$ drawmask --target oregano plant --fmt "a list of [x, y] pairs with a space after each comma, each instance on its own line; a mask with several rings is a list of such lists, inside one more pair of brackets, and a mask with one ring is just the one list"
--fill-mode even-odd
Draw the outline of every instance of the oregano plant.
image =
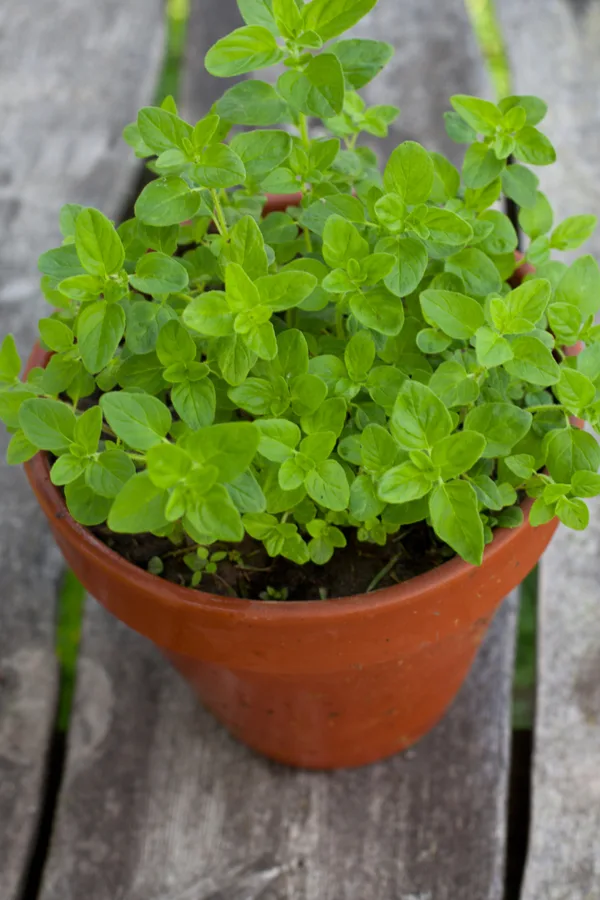
[[[359, 92], [391, 59], [389, 44], [341, 36], [376, 5], [374, 0], [237, 0], [245, 24], [209, 49], [205, 68], [217, 78], [247, 75], [279, 64], [282, 72], [274, 82], [253, 78], [234, 83], [199, 123], [182, 120], [173, 100], [142, 109], [123, 137], [156, 176], [137, 197], [134, 217], [116, 227], [101, 211], [69, 204], [60, 213], [62, 245], [40, 256], [41, 288], [53, 311], [39, 323], [40, 341], [52, 354], [45, 369], [34, 368], [25, 379], [12, 336], [5, 337], [0, 354], [0, 416], [11, 434], [7, 461], [20, 464], [41, 450], [51, 456], [51, 481], [63, 490], [70, 514], [86, 527], [106, 523], [114, 534], [151, 534], [169, 539], [185, 557], [195, 587], [244, 541], [260, 542], [270, 557], [325, 566], [352, 541], [383, 547], [416, 523], [426, 523], [439, 540], [476, 566], [496, 528], [521, 525], [523, 498], [534, 498], [529, 520], [537, 526], [555, 517], [580, 530], [589, 522], [585, 498], [600, 494], [600, 449], [595, 438], [572, 421], [575, 416], [598, 428], [600, 418], [600, 330], [593, 321], [600, 308], [600, 270], [589, 254], [569, 264], [556, 256], [581, 246], [596, 226], [595, 216], [577, 215], [558, 222], [532, 168], [555, 162], [555, 150], [539, 127], [547, 105], [533, 96], [508, 96], [497, 105], [475, 97], [455, 95], [445, 119], [448, 135], [467, 146], [461, 173], [442, 155], [409, 140], [398, 145], [381, 171], [375, 153], [362, 142], [364, 134], [383, 138], [400, 111], [389, 105], [368, 107]], [[518, 203], [529, 269], [519, 271], [516, 229], [498, 205], [502, 195]], [[576, 357], [564, 351], [579, 341], [585, 348]], [[153, 556], [150, 571], [162, 573], [162, 559]], [[277, 212], [266, 203], [269, 193], [279, 199]]]

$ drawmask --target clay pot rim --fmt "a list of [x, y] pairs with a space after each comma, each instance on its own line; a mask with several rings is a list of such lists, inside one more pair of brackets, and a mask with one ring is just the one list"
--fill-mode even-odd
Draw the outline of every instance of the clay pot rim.
[[[481, 567], [472, 566], [458, 556], [429, 571], [404, 582], [367, 593], [321, 600], [278, 602], [225, 597], [174, 584], [135, 565], [107, 546], [86, 527], [77, 522], [70, 516], [64, 499], [58, 488], [50, 482], [50, 468], [48, 454], [41, 452], [25, 464], [26, 474], [42, 508], [60, 531], [69, 532], [68, 542], [76, 545], [84, 556], [93, 557], [102, 568], [111, 570], [121, 581], [141, 587], [159, 603], [225, 614], [246, 614], [253, 619], [268, 619], [273, 625], [300, 619], [305, 620], [308, 614], [324, 621], [336, 621], [352, 613], [359, 614], [412, 602], [420, 596], [443, 591], [456, 582], [464, 581], [469, 572], [484, 568], [493, 568], [495, 558], [511, 545], [517, 546], [525, 537], [530, 527], [528, 517], [533, 500], [527, 497], [521, 505], [526, 520], [516, 529], [496, 528], [493, 540], [485, 549]], [[37, 347], [37, 354], [44, 353]]]

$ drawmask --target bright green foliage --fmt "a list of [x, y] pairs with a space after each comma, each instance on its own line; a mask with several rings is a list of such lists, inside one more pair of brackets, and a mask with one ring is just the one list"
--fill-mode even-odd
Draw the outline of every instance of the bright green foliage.
[[[160, 108], [143, 108], [123, 136], [157, 176], [136, 199], [135, 217], [116, 228], [101, 212], [69, 204], [61, 213], [62, 246], [41, 255], [42, 291], [56, 311], [40, 322], [41, 341], [54, 354], [47, 367], [19, 381], [20, 361], [11, 335], [0, 349], [0, 416], [11, 433], [8, 462], [20, 464], [40, 449], [54, 455], [51, 480], [63, 489], [72, 515], [86, 526], [104, 522], [117, 533], [153, 532], [180, 544], [186, 534], [200, 548], [186, 557], [195, 585], [225, 557], [214, 542], [240, 542], [246, 534], [295, 564], [326, 564], [354, 531], [358, 539], [382, 544], [406, 525], [425, 520], [438, 537], [470, 563], [479, 564], [496, 526], [513, 527], [523, 520], [519, 504], [526, 494], [535, 499], [530, 521], [539, 525], [557, 515], [573, 529], [587, 524], [585, 498], [600, 494], [600, 448], [592, 435], [571, 425], [573, 415], [600, 426], [600, 331], [592, 322], [600, 307], [600, 270], [591, 255], [567, 265], [552, 254], [579, 248], [597, 225], [593, 215], [574, 215], [558, 223], [531, 167], [553, 163], [556, 153], [539, 128], [547, 107], [535, 97], [508, 97], [499, 104], [463, 95], [453, 97], [445, 122], [451, 139], [467, 145], [462, 174], [441, 155], [409, 140], [399, 145], [381, 169], [373, 152], [358, 143], [361, 133], [384, 137], [399, 111], [391, 106], [368, 107], [358, 93], [389, 61], [393, 49], [382, 41], [339, 38], [374, 6], [375, 0], [237, 0], [244, 24], [216, 43], [206, 56], [207, 70], [218, 77], [236, 76], [284, 63], [276, 85], [252, 78], [233, 85], [199, 123], [182, 121], [171, 98]], [[515, 281], [517, 232], [496, 204], [502, 192], [521, 206], [520, 223], [530, 241], [525, 257], [538, 271]], [[275, 213], [265, 209], [266, 195], [297, 192], [297, 203]], [[586, 346], [578, 358], [564, 356], [562, 348], [580, 340]], [[310, 118], [323, 120], [313, 133]], [[160, 575], [160, 559], [150, 569]]]

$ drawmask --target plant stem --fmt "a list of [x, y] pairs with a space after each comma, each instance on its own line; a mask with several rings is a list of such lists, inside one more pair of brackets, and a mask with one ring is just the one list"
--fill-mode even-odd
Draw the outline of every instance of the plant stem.
[[383, 579], [394, 567], [402, 554], [398, 553], [380, 570], [367, 587], [367, 593], [373, 591]]
[[313, 250], [312, 241], [309, 229], [305, 227], [303, 230], [304, 237], [306, 248], [308, 253], [312, 253]]
[[300, 114], [299, 121], [299, 130], [303, 145], [307, 150], [310, 146], [310, 139], [308, 127], [308, 122], [306, 114]]
[[542, 404], [526, 407], [525, 410], [531, 412], [557, 410], [565, 411], [564, 406], [557, 404]]
[[216, 189], [211, 189], [211, 196], [212, 196], [215, 209], [217, 227], [222, 236], [228, 238], [229, 234], [223, 211]]
[[289, 328], [294, 328], [296, 325], [296, 308], [291, 308], [286, 311], [286, 323]]

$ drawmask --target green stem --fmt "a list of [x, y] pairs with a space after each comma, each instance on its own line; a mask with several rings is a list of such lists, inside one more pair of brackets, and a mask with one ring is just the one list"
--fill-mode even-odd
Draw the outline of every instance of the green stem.
[[308, 127], [308, 122], [306, 114], [300, 114], [299, 121], [299, 130], [303, 145], [308, 150], [310, 146], [310, 139]]
[[216, 223], [219, 231], [223, 237], [228, 238], [229, 234], [223, 211], [216, 189], [211, 189], [211, 195], [213, 200], [216, 218]]
[[308, 253], [312, 253], [313, 249], [311, 236], [308, 228], [304, 228], [303, 231], [306, 248]]
[[386, 575], [388, 575], [400, 558], [402, 554], [398, 553], [380, 570], [367, 587], [367, 593], [372, 591], [376, 588]]
[[524, 408], [529, 412], [548, 411], [553, 410], [557, 410], [566, 411], [564, 406], [557, 404], [543, 404], [539, 405], [531, 406]]
[[286, 323], [289, 328], [295, 328], [296, 324], [296, 308], [291, 308], [286, 311]]

